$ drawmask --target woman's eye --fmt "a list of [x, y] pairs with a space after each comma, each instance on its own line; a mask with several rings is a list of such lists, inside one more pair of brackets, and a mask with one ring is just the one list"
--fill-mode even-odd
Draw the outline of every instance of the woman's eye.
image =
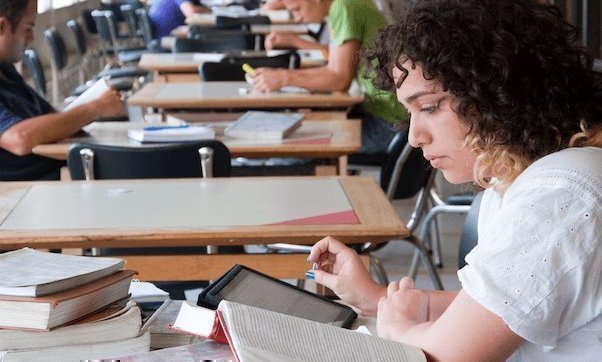
[[438, 110], [438, 104], [428, 104], [430, 105], [425, 105], [421, 107], [421, 110], [422, 112], [433, 113]]

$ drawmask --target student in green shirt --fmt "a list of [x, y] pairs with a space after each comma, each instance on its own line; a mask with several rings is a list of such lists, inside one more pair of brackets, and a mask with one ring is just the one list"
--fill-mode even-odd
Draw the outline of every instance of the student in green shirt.
[[384, 17], [378, 10], [372, 0], [284, 0], [285, 6], [292, 14], [296, 21], [307, 23], [321, 22], [327, 15], [331, 40], [327, 65], [320, 67], [294, 70], [263, 68], [257, 69], [253, 78], [254, 87], [260, 91], [269, 92], [285, 86], [295, 86], [317, 91], [347, 91], [355, 78], [365, 93], [365, 102], [351, 115], [362, 119], [362, 147], [360, 154], [374, 154], [384, 152], [394, 133], [392, 125], [406, 118], [405, 112], [396, 99], [394, 94], [378, 90], [372, 84], [373, 75], [365, 76], [365, 65], [359, 63], [361, 49], [371, 45], [379, 30], [387, 25]]

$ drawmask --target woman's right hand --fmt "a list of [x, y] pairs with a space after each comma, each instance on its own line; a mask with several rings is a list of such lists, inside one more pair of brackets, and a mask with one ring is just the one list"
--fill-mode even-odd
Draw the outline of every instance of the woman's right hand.
[[373, 280], [370, 273], [364, 266], [360, 258], [356, 252], [339, 241], [331, 237], [326, 237], [318, 242], [312, 247], [308, 261], [316, 263], [317, 269], [309, 270], [306, 274], [309, 279], [313, 279], [318, 283], [332, 289], [341, 300], [358, 310], [362, 315], [375, 316], [379, 299], [386, 295], [386, 288]]

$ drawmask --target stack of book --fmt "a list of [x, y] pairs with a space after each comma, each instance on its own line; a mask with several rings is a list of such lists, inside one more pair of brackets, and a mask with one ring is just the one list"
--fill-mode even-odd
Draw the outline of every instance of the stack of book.
[[150, 338], [148, 334], [141, 334], [141, 313], [136, 303], [127, 301], [130, 284], [135, 271], [123, 270], [124, 260], [112, 258], [95, 258], [43, 252], [26, 248], [0, 255], [0, 349], [0, 362], [17, 360], [60, 361], [112, 358], [149, 350]]

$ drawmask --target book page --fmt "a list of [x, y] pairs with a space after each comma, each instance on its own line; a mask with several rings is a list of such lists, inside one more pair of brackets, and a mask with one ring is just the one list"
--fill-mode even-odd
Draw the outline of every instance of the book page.
[[97, 81], [79, 96], [65, 107], [62, 111], [67, 111], [71, 109], [89, 102], [97, 99], [108, 90], [111, 89], [110, 88], [107, 82], [103, 77]]
[[365, 361], [427, 361], [421, 349], [392, 341], [302, 319], [227, 301], [222, 301], [218, 308], [222, 314], [235, 351], [241, 361], [252, 361], [256, 360], [269, 361]]

